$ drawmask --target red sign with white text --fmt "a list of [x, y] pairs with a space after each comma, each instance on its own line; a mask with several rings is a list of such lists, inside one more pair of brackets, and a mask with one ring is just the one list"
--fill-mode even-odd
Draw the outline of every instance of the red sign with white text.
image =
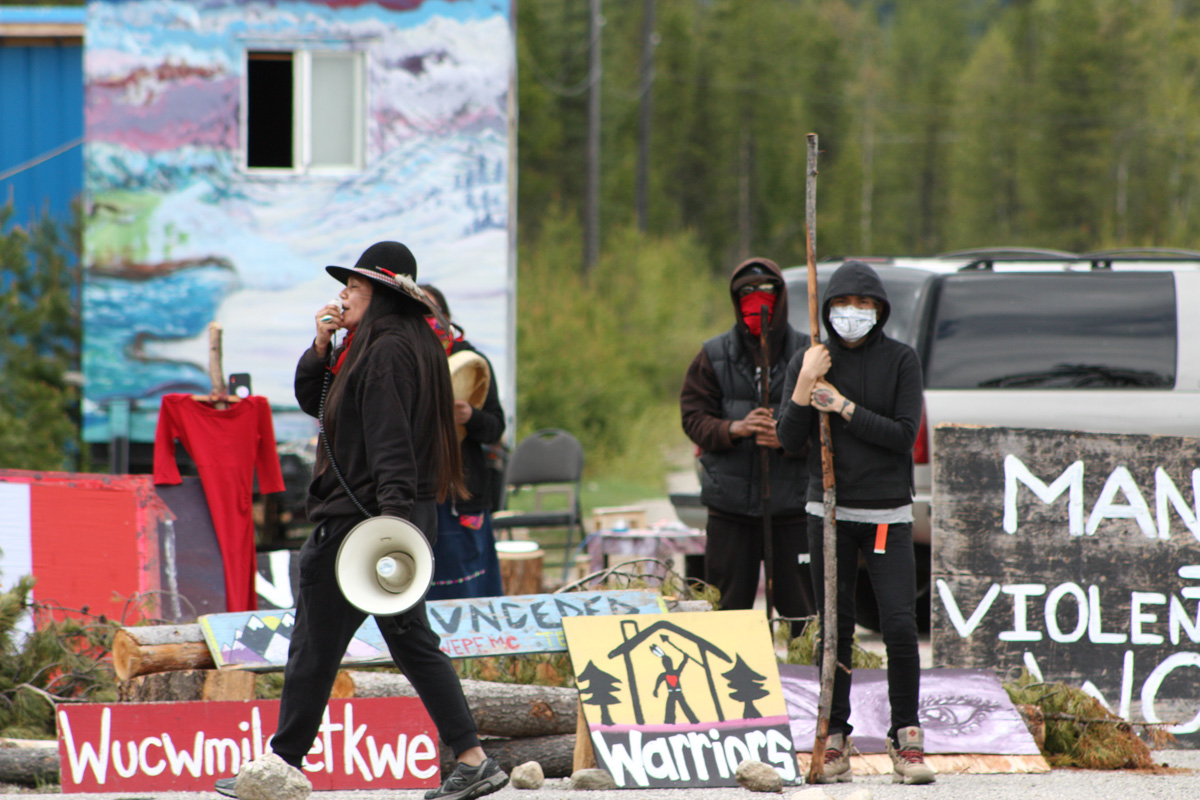
[[[173, 702], [61, 705], [57, 709], [62, 792], [89, 793], [162, 791], [210, 791], [216, 778], [235, 776], [243, 765], [265, 753], [278, 718], [279, 700], [254, 701]], [[315, 790], [410, 789], [439, 786], [439, 757], [436, 729], [419, 698], [385, 698], [331, 699], [313, 747], [304, 761], [304, 770]]]

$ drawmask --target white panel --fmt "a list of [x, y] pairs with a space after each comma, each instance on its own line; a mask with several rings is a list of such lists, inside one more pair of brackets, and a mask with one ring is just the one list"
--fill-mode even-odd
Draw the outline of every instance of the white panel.
[[14, 586], [20, 578], [32, 574], [32, 555], [30, 523], [30, 488], [29, 484], [0, 483], [0, 591], [6, 591]]
[[311, 166], [318, 167], [344, 166], [349, 167], [355, 164], [355, 137], [358, 109], [356, 82], [356, 53], [312, 53], [311, 58], [311, 100], [310, 104], [311, 146]]

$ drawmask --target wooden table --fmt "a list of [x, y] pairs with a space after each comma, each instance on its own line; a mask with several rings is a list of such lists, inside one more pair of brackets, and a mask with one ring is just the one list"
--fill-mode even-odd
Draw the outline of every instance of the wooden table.
[[[587, 548], [590, 559], [590, 570], [594, 572], [605, 568], [607, 556], [646, 557], [667, 560], [676, 554], [689, 555], [701, 555], [705, 552], [706, 536], [704, 531], [697, 529], [655, 528], [639, 528], [622, 531], [600, 530], [587, 538]], [[662, 570], [647, 564], [645, 572], [653, 572], [661, 578], [666, 576]]]

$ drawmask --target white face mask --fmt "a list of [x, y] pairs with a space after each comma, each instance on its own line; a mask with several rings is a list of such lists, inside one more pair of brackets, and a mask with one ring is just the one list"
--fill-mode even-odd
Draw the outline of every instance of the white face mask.
[[860, 339], [866, 335], [876, 323], [877, 315], [875, 308], [863, 309], [852, 306], [837, 306], [831, 308], [829, 313], [830, 323], [835, 332], [844, 339], [851, 342]]

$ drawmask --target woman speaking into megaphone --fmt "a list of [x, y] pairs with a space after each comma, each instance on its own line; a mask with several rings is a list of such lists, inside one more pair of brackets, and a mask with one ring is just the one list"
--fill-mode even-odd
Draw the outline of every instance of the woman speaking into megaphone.
[[[453, 414], [453, 392], [445, 351], [424, 317], [435, 312], [416, 283], [416, 260], [404, 244], [382, 241], [366, 249], [353, 267], [330, 266], [325, 269], [344, 285], [338, 300], [317, 311], [316, 338], [297, 364], [294, 389], [301, 409], [319, 419], [321, 439], [307, 502], [307, 515], [316, 527], [300, 552], [300, 586], [281, 698], [279, 723], [270, 745], [275, 754], [298, 769], [314, 742], [339, 667], [350, 641], [367, 616], [369, 603], [351, 602], [338, 584], [338, 551], [350, 532], [367, 518], [392, 517], [410, 523], [432, 543], [437, 535], [437, 502], [452, 496], [464, 496], [461, 461]], [[469, 800], [501, 789], [509, 778], [481, 748], [477, 729], [449, 657], [440, 650], [440, 638], [429, 628], [423, 596], [427, 587], [419, 587], [414, 605], [402, 612], [372, 610], [392, 658], [412, 682], [446, 745], [457, 755], [458, 766], [439, 788], [426, 793], [427, 800]], [[217, 791], [236, 797], [236, 778], [218, 780]], [[333, 334], [343, 328], [348, 334], [340, 347], [332, 347]]]

